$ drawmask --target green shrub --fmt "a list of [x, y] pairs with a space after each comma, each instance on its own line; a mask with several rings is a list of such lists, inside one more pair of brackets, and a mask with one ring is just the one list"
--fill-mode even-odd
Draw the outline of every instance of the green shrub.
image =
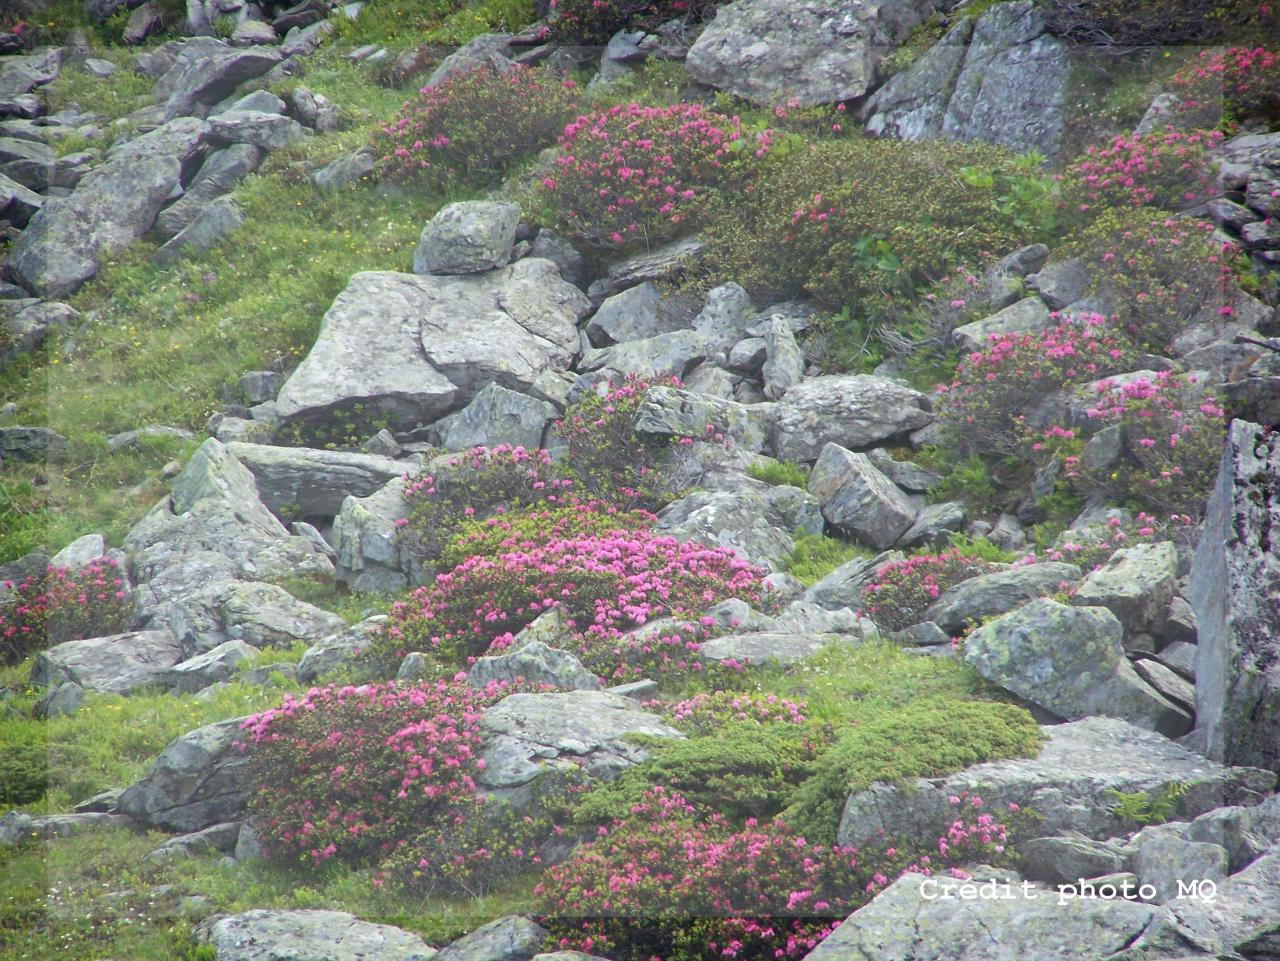
[[984, 761], [1035, 755], [1042, 742], [1041, 730], [1027, 711], [1009, 704], [973, 701], [924, 700], [853, 727], [815, 762], [815, 773], [799, 787], [782, 815], [786, 823], [811, 840], [822, 844], [833, 841], [847, 796], [876, 782], [901, 784], [918, 777], [939, 777]]
[[625, 771], [618, 779], [594, 787], [575, 804], [571, 817], [581, 825], [609, 824], [613, 819], [625, 819], [648, 790], [657, 785], [677, 792], [701, 810], [717, 812], [734, 824], [750, 818], [766, 819], [779, 813], [796, 787], [808, 776], [821, 734], [810, 726], [774, 723], [765, 725], [748, 722], [733, 724], [716, 733], [653, 746], [650, 759]]
[[1011, 195], [1010, 183], [1029, 176], [1014, 156], [996, 147], [932, 142], [921, 144], [858, 137], [775, 151], [756, 182], [720, 202], [705, 234], [710, 272], [717, 278], [738, 280], [764, 303], [806, 294], [835, 307], [847, 306], [865, 316], [869, 301], [911, 294], [936, 281], [960, 263], [978, 262], [984, 253], [1000, 253], [1024, 243], [1029, 231], [1017, 225], [1035, 217]]
[[786, 562], [785, 570], [807, 586], [814, 584], [846, 562], [860, 556], [871, 557], [871, 552], [853, 543], [825, 535], [798, 532], [794, 537], [795, 545]]
[[676, 18], [699, 18], [702, 11], [727, 0], [712, 0], [711, 4], [697, 0], [550, 0], [552, 15], [548, 39], [558, 43], [576, 45], [604, 45], [619, 30], [644, 26], [653, 27]]
[[595, 501], [559, 507], [534, 506], [482, 520], [471, 519], [461, 523], [439, 556], [441, 569], [451, 569], [458, 566], [468, 557], [476, 555], [490, 557], [516, 550], [531, 550], [548, 541], [602, 536], [611, 532], [643, 530], [652, 527], [656, 517], [645, 511], [624, 511]]
[[1052, 31], [1057, 35], [1088, 44], [1142, 46], [1210, 43], [1229, 38], [1273, 38], [1280, 34], [1280, 8], [1266, 0], [1042, 0]]
[[45, 794], [49, 779], [49, 750], [46, 740], [42, 737], [37, 740], [14, 743], [0, 742], [0, 806], [6, 809], [39, 801]]
[[407, 102], [397, 118], [382, 127], [373, 144], [379, 158], [377, 170], [383, 178], [440, 189], [458, 185], [482, 186], [494, 184], [517, 162], [554, 142], [566, 120], [573, 115], [579, 92], [574, 84], [551, 71], [517, 66], [502, 74], [483, 67], [448, 78], [435, 87], [424, 87], [415, 100]]
[[750, 477], [775, 486], [788, 485], [807, 490], [808, 484], [808, 469], [802, 464], [778, 461], [771, 458], [762, 457], [748, 466], [747, 472]]

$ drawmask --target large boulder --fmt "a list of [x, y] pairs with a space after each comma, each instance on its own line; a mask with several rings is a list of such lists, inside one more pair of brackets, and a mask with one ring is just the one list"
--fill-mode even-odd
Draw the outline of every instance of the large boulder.
[[650, 281], [627, 289], [604, 300], [585, 329], [591, 344], [596, 347], [603, 347], [613, 343], [642, 339], [691, 327], [694, 315], [680, 299]]
[[446, 946], [438, 954], [437, 961], [527, 961], [537, 954], [549, 935], [547, 930], [529, 919], [517, 915], [498, 919], [482, 926]]
[[484, 711], [481, 725], [486, 737], [483, 755], [486, 765], [477, 782], [504, 800], [518, 801], [546, 771], [570, 772], [607, 780], [648, 756], [646, 751], [627, 737], [638, 734], [662, 738], [679, 738], [684, 736], [627, 697], [602, 691], [578, 691], [567, 693], [513, 694]]
[[467, 407], [441, 420], [435, 427], [444, 448], [449, 451], [467, 450], [476, 446], [496, 446], [504, 444], [532, 449], [541, 447], [546, 424], [556, 416], [556, 408], [545, 400], [512, 390], [495, 383], [491, 383], [478, 392]]
[[760, 631], [717, 636], [701, 644], [699, 655], [708, 662], [741, 665], [789, 665], [806, 660], [836, 639], [836, 635], [810, 632], [802, 633], [790, 633]]
[[1020, 0], [991, 7], [974, 22], [970, 17], [960, 22], [937, 44], [908, 69], [896, 75], [868, 100], [862, 111], [870, 133], [920, 141], [938, 137], [965, 142], [982, 141], [1009, 147], [1020, 152], [1036, 149], [1052, 157], [1062, 146], [1074, 59], [1069, 44], [1048, 34], [1043, 11], [1031, 0]]
[[210, 117], [208, 121], [210, 137], [216, 142], [226, 144], [245, 144], [265, 150], [277, 150], [310, 137], [312, 132], [293, 119], [277, 113], [250, 109], [232, 109]]
[[365, 497], [378, 491], [390, 481], [416, 469], [416, 463], [400, 461], [386, 457], [352, 452], [231, 442], [227, 446], [227, 451], [254, 475], [260, 498], [267, 508], [278, 513], [288, 505], [302, 515], [337, 515], [347, 496]]
[[172, 667], [183, 659], [180, 642], [167, 629], [126, 633], [97, 638], [65, 642], [37, 653], [30, 680], [37, 686], [51, 687], [70, 682], [85, 690], [125, 695], [144, 687], [163, 683]]
[[863, 448], [927, 425], [934, 420], [925, 395], [887, 379], [869, 375], [826, 375], [803, 381], [790, 389], [776, 407], [771, 439], [775, 455], [782, 460], [814, 462], [828, 442], [850, 449]]
[[884, 55], [936, 10], [929, 0], [880, 0], [868, 3], [844, 0], [835, 3], [816, 0], [739, 0], [722, 8], [688, 52], [687, 65], [695, 80], [766, 105], [796, 100], [802, 107], [859, 98], [876, 83], [879, 64]]
[[636, 431], [678, 440], [683, 438], [704, 439], [711, 433], [723, 433], [738, 450], [758, 452], [765, 448], [773, 407], [769, 404], [744, 404], [687, 389], [662, 386], [649, 387], [635, 418]]
[[971, 633], [964, 643], [964, 659], [989, 680], [1060, 717], [1073, 720], [1091, 716], [1120, 717], [1137, 726], [1177, 738], [1191, 728], [1191, 717], [1141, 678], [1124, 655], [1122, 625], [1108, 609], [1099, 607], [1070, 607], [1049, 599], [1040, 599], [982, 625]]
[[912, 526], [918, 512], [905, 493], [876, 468], [866, 455], [853, 453], [833, 442], [824, 446], [809, 477], [809, 490], [816, 497], [826, 521], [839, 530], [878, 549], [883, 549], [893, 545]]
[[282, 60], [280, 52], [272, 48], [258, 47], [237, 48], [211, 38], [193, 38], [186, 43], [173, 64], [157, 82], [154, 95], [163, 105], [164, 116], [169, 119], [190, 115], [200, 107], [214, 104], [230, 95], [242, 82], [265, 74]]
[[209, 651], [229, 641], [242, 641], [256, 648], [287, 648], [299, 642], [313, 643], [331, 635], [345, 626], [341, 617], [297, 599], [277, 585], [250, 581], [227, 580], [213, 583], [172, 599], [164, 609], [163, 619], [181, 642], [184, 658]]
[[582, 371], [606, 370], [615, 376], [635, 375], [641, 377], [682, 377], [708, 356], [709, 347], [704, 337], [694, 330], [676, 330], [649, 337], [585, 351], [579, 366]]
[[1212, 759], [1280, 770], [1280, 533], [1280, 438], [1251, 422], [1233, 421], [1193, 563], [1188, 596], [1194, 610], [1199, 636], [1196, 658], [1196, 731]]
[[1072, 596], [1072, 603], [1081, 606], [1098, 606], [1107, 608], [1118, 618], [1128, 632], [1147, 630], [1163, 619], [1171, 602], [1178, 571], [1178, 552], [1171, 542], [1149, 543], [1118, 550], [1101, 568], [1088, 574]]
[[442, 208], [423, 229], [414, 255], [413, 269], [416, 274], [466, 274], [487, 271], [506, 265], [510, 259], [521, 211], [516, 204], [484, 201], [464, 201], [449, 204]]
[[63, 63], [64, 51], [62, 47], [43, 47], [26, 56], [18, 57], [6, 57], [0, 64], [0, 98], [6, 99], [20, 96], [26, 94], [37, 87], [51, 82], [58, 77]]
[[350, 914], [328, 910], [253, 910], [234, 915], [211, 918], [197, 929], [197, 939], [213, 948], [215, 961], [378, 961], [429, 961], [438, 953], [418, 936], [396, 927], [363, 921]]
[[373, 645], [383, 630], [387, 620], [387, 615], [372, 615], [357, 623], [312, 645], [297, 664], [296, 677], [301, 683], [312, 683], [329, 673], [346, 668]]
[[98, 273], [103, 260], [137, 240], [151, 229], [161, 209], [181, 185], [185, 167], [196, 155], [205, 134], [205, 123], [194, 118], [180, 118], [144, 135], [108, 155], [105, 163], [85, 176], [68, 197], [48, 199], [13, 246], [6, 261], [6, 270], [20, 285], [41, 296], [54, 298], [69, 295]]
[[1161, 736], [1116, 719], [1096, 717], [1043, 728], [1046, 742], [1037, 757], [983, 763], [945, 777], [913, 780], [901, 786], [878, 783], [847, 798], [838, 833], [839, 842], [858, 845], [879, 837], [914, 838], [932, 844], [955, 816], [950, 797], [966, 793], [982, 797], [985, 808], [997, 810], [1012, 802], [1035, 811], [1037, 832], [1046, 836], [1073, 832], [1098, 840], [1126, 834], [1132, 827], [1116, 809], [1114, 792], [1155, 796], [1179, 790], [1174, 817], [1193, 818], [1226, 804], [1255, 802], [1274, 788], [1275, 774], [1257, 769], [1224, 767]]
[[162, 751], [144, 777], [122, 793], [117, 802], [119, 811], [148, 826], [193, 833], [213, 825], [237, 820], [243, 813], [249, 781], [247, 756], [237, 747], [241, 723], [247, 718], [235, 718], [199, 728], [177, 738]]
[[827, 610], [836, 610], [847, 607], [855, 610], [862, 606], [864, 589], [873, 581], [879, 568], [888, 563], [903, 560], [904, 556], [900, 551], [883, 552], [871, 559], [856, 557], [844, 563], [809, 587], [802, 596], [805, 601], [816, 604]]
[[585, 668], [575, 656], [567, 651], [556, 649], [536, 640], [508, 653], [478, 658], [467, 673], [467, 684], [482, 689], [491, 682], [514, 682], [522, 679], [533, 684], [542, 684], [561, 691], [599, 690], [602, 686], [599, 678]]
[[1028, 297], [1010, 305], [983, 319], [959, 326], [952, 331], [952, 337], [960, 349], [967, 352], [985, 350], [989, 345], [990, 338], [1000, 336], [1033, 334], [1052, 329], [1058, 322], [1043, 301], [1037, 297]]
[[591, 307], [582, 292], [563, 281], [552, 261], [528, 258], [504, 268], [477, 275], [446, 277], [380, 272], [357, 273], [326, 313], [318, 340], [277, 396], [278, 414], [287, 421], [322, 422], [338, 412], [362, 406], [372, 417], [380, 416], [395, 433], [422, 428], [473, 397], [490, 382], [515, 390], [527, 390], [544, 370], [568, 370], [579, 346], [577, 323]]
[[994, 572], [965, 580], [943, 593], [926, 611], [922, 619], [936, 622], [943, 630], [955, 633], [968, 624], [979, 622], [986, 618], [1004, 614], [1029, 601], [1068, 589], [1080, 580], [1080, 569], [1067, 563], [1044, 562]]
[[193, 222], [207, 204], [227, 194], [248, 175], [257, 169], [263, 155], [261, 148], [249, 144], [237, 143], [211, 153], [204, 161], [181, 197], [161, 211], [156, 220], [155, 232], [166, 241], [175, 236]]
[[402, 589], [415, 579], [415, 566], [400, 537], [398, 521], [408, 516], [409, 508], [404, 493], [405, 479], [399, 478], [388, 482], [382, 489], [365, 498], [347, 497], [334, 521], [331, 538], [336, 557], [336, 578], [354, 591], [369, 592], [388, 592]]

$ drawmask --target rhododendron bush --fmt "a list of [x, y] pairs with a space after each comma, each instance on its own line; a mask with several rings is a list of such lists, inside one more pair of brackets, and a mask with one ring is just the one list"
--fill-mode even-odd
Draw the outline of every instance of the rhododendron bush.
[[576, 539], [605, 535], [618, 531], [636, 531], [651, 528], [656, 520], [655, 515], [641, 510], [625, 510], [597, 501], [573, 502], [563, 507], [532, 507], [519, 511], [500, 514], [481, 521], [469, 520], [461, 524], [441, 554], [440, 561], [442, 569], [452, 569], [472, 556], [492, 556], [517, 550], [528, 551], [549, 540]]
[[579, 91], [572, 81], [565, 80], [552, 71], [515, 65], [501, 73], [484, 66], [451, 76], [435, 86], [423, 87], [416, 100], [406, 101], [398, 117], [381, 128], [373, 143], [378, 159], [377, 170], [381, 178], [418, 184], [434, 189], [458, 185], [484, 185], [497, 181], [519, 160], [554, 142], [566, 120], [572, 116]]
[[902, 873], [946, 871], [963, 862], [998, 860], [1007, 840], [1008, 828], [999, 814], [981, 811], [981, 797], [955, 796], [953, 819], [940, 827], [936, 843], [929, 851], [894, 846], [890, 840], [864, 851], [851, 846], [815, 844], [778, 821], [766, 826], [752, 819], [736, 830], [720, 814], [700, 811], [677, 792], [654, 788], [623, 818], [600, 830], [600, 836], [563, 864], [550, 868], [536, 890], [547, 924], [562, 948], [581, 950], [624, 961], [668, 961], [744, 957], [801, 958], [810, 951], [852, 912]]
[[1181, 109], [1184, 116], [1202, 123], [1215, 123], [1224, 115], [1235, 120], [1257, 119], [1270, 122], [1280, 122], [1280, 54], [1264, 46], [1235, 46], [1225, 49], [1200, 51], [1195, 61], [1175, 74], [1169, 85], [1182, 98]]
[[1106, 523], [1066, 532], [1058, 537], [1053, 545], [1042, 550], [1030, 552], [1014, 562], [1014, 567], [1044, 562], [1064, 562], [1076, 565], [1086, 574], [1103, 566], [1117, 550], [1133, 545], [1180, 539], [1194, 533], [1194, 523], [1190, 515], [1170, 515], [1165, 521], [1145, 512], [1139, 512], [1135, 519], [1126, 521], [1114, 516]]
[[17, 663], [36, 651], [67, 641], [111, 635], [128, 629], [132, 612], [132, 603], [123, 573], [115, 558], [101, 557], [76, 570], [49, 565], [44, 572], [31, 575], [18, 582], [4, 581], [5, 593], [0, 601], [0, 664]]
[[452, 664], [509, 646], [512, 636], [541, 614], [558, 607], [566, 617], [577, 654], [588, 667], [607, 677], [623, 679], [697, 668], [696, 623], [686, 629], [650, 632], [651, 636], [623, 638], [623, 633], [661, 617], [683, 618], [695, 623], [703, 609], [731, 596], [760, 602], [762, 572], [736, 557], [729, 549], [704, 547], [643, 530], [618, 531], [602, 536], [551, 540], [527, 550], [516, 550], [488, 557], [474, 556], [393, 606], [385, 635], [374, 654], [391, 662], [413, 650], [433, 651]]
[[1096, 214], [1118, 207], [1153, 206], [1169, 210], [1182, 210], [1201, 203], [1213, 196], [1213, 172], [1208, 153], [1224, 139], [1220, 132], [1200, 130], [1188, 132], [1168, 129], [1141, 136], [1118, 135], [1105, 145], [1088, 147], [1084, 156], [1069, 168], [1064, 176], [1064, 191], [1069, 205], [1074, 205], [1077, 213]]
[[773, 133], [750, 134], [737, 117], [727, 117], [690, 102], [666, 106], [646, 106], [635, 102], [580, 116], [565, 127], [553, 169], [542, 180], [542, 197], [553, 210], [559, 228], [575, 239], [601, 248], [642, 247], [660, 243], [698, 227], [707, 212], [709, 198], [716, 190], [741, 188], [757, 159], [768, 153]]
[[918, 554], [904, 560], [886, 563], [876, 570], [874, 578], [864, 590], [864, 612], [882, 629], [901, 630], [920, 622], [928, 607], [949, 589], [964, 581], [999, 569], [994, 564], [953, 549], [939, 554]]

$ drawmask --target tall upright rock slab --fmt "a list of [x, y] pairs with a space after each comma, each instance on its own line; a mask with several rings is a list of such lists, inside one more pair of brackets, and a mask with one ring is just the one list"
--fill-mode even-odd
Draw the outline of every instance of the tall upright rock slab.
[[1208, 503], [1205, 523], [1195, 556], [1188, 595], [1195, 612], [1199, 635], [1196, 663], [1197, 730], [1210, 757], [1228, 763], [1280, 770], [1280, 435], [1247, 421], [1235, 420], [1231, 425], [1217, 481]]

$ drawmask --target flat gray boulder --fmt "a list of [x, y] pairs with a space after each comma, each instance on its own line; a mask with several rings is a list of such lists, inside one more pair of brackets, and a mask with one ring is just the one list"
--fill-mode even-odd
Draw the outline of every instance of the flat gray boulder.
[[280, 62], [282, 57], [278, 49], [262, 47], [236, 48], [211, 38], [194, 38], [186, 43], [173, 64], [158, 80], [154, 92], [157, 99], [163, 103], [164, 116], [169, 119], [191, 114], [201, 105], [212, 105], [227, 97], [244, 81], [263, 75]]
[[1104, 607], [1070, 607], [1049, 599], [1039, 599], [976, 628], [964, 642], [964, 659], [987, 679], [1064, 719], [1076, 720], [1091, 716], [1118, 717], [1138, 726], [1177, 738], [1191, 729], [1191, 715], [1142, 680], [1124, 654], [1123, 631], [1119, 621]]
[[1178, 557], [1176, 548], [1169, 542], [1136, 545], [1116, 551], [1101, 568], [1088, 574], [1076, 589], [1071, 603], [1082, 606], [1098, 606], [1107, 608], [1118, 618], [1128, 632], [1147, 630], [1163, 619], [1171, 602], [1178, 572]]
[[493, 447], [504, 444], [532, 449], [541, 447], [547, 423], [556, 417], [556, 408], [548, 402], [491, 382], [478, 393], [467, 407], [439, 421], [435, 427], [444, 448], [449, 451], [462, 451], [480, 445]]
[[227, 451], [254, 475], [260, 498], [267, 508], [277, 513], [288, 504], [303, 515], [337, 515], [347, 496], [366, 497], [378, 491], [391, 480], [416, 470], [417, 463], [368, 454], [297, 447], [283, 447], [237, 442], [227, 444]]
[[743, 476], [738, 490], [698, 490], [669, 504], [659, 512], [656, 529], [679, 538], [712, 547], [727, 547], [751, 563], [773, 570], [782, 570], [795, 546], [795, 532], [821, 533], [822, 520], [816, 499], [803, 490], [784, 486], [772, 487]]
[[927, 425], [933, 421], [928, 399], [921, 393], [887, 379], [870, 375], [825, 375], [803, 381], [790, 389], [778, 404], [771, 433], [774, 454], [781, 460], [813, 462], [828, 442], [850, 449], [863, 448]]
[[165, 609], [164, 618], [181, 643], [186, 657], [210, 651], [232, 641], [242, 641], [256, 648], [287, 648], [298, 642], [314, 643], [343, 629], [345, 625], [341, 617], [297, 599], [277, 585], [261, 582], [230, 580], [215, 583], [173, 599]]
[[242, 180], [257, 169], [264, 153], [261, 149], [250, 144], [236, 143], [212, 152], [205, 159], [180, 198], [162, 210], [156, 219], [155, 233], [167, 240], [179, 234], [198, 217], [207, 205], [231, 192]]
[[387, 619], [386, 615], [373, 615], [320, 641], [309, 648], [298, 663], [296, 675], [301, 683], [311, 683], [332, 672], [350, 666], [364, 651], [368, 650], [382, 632]]
[[987, 618], [1006, 613], [1030, 601], [1068, 589], [1080, 580], [1080, 570], [1073, 565], [1055, 561], [1015, 567], [982, 575], [963, 581], [945, 592], [926, 610], [922, 620], [934, 621], [945, 631], [954, 633], [968, 624], [980, 622]]
[[619, 377], [631, 374], [641, 377], [682, 377], [709, 355], [710, 348], [704, 337], [694, 330], [677, 330], [641, 339], [628, 341], [607, 347], [587, 350], [578, 367], [583, 371], [606, 370]]
[[1202, 735], [1210, 758], [1280, 769], [1280, 552], [1276, 533], [1280, 526], [1280, 493], [1274, 480], [1280, 475], [1280, 439], [1258, 425], [1238, 420], [1232, 422], [1193, 564], [1187, 597], [1193, 607], [1199, 636], [1195, 662], [1197, 735]]
[[196, 257], [208, 252], [243, 225], [244, 216], [238, 204], [229, 197], [221, 197], [209, 203], [194, 217], [190, 223], [159, 248], [153, 257], [156, 263], [163, 264], [171, 263], [183, 256]]
[[642, 433], [677, 439], [688, 437], [699, 441], [707, 437], [709, 430], [722, 433], [731, 440], [737, 450], [760, 452], [766, 446], [773, 407], [769, 404], [744, 404], [687, 389], [664, 386], [653, 386], [648, 389], [635, 418], [635, 429]]
[[197, 930], [197, 940], [214, 948], [216, 961], [376, 961], [429, 961], [438, 953], [418, 936], [396, 927], [362, 921], [348, 913], [326, 910], [253, 910], [230, 916], [222, 916], [204, 923]]
[[502, 681], [510, 683], [522, 679], [534, 684], [543, 684], [560, 691], [599, 691], [602, 685], [598, 677], [586, 669], [577, 658], [569, 652], [551, 647], [540, 641], [533, 641], [508, 653], [478, 658], [467, 673], [467, 683], [474, 687], [483, 688], [491, 682]]
[[794, 99], [803, 107], [854, 99], [866, 93], [876, 83], [880, 60], [915, 27], [936, 11], [926, 0], [885, 0], [869, 3], [804, 0], [740, 0], [722, 8], [689, 50], [687, 65], [696, 81], [768, 106]]
[[1186, 749], [1161, 735], [1114, 718], [1096, 717], [1042, 728], [1047, 739], [1038, 757], [987, 762], [941, 778], [914, 780], [901, 786], [878, 783], [848, 797], [838, 830], [839, 843], [859, 845], [877, 837], [916, 838], [931, 844], [955, 815], [949, 797], [967, 793], [982, 797], [985, 810], [998, 811], [1012, 801], [1037, 813], [1036, 831], [1044, 835], [1078, 834], [1097, 840], [1128, 834], [1133, 825], [1116, 813], [1116, 793], [1157, 795], [1173, 786], [1185, 786], [1173, 813], [1178, 818], [1192, 818], [1230, 803], [1255, 803], [1272, 790], [1276, 775], [1254, 768], [1229, 768]]
[[246, 144], [266, 150], [277, 150], [311, 137], [311, 131], [293, 119], [277, 113], [246, 109], [233, 109], [209, 118], [208, 122], [210, 138], [216, 142], [228, 144]]
[[788, 665], [803, 661], [811, 657], [828, 644], [837, 639], [837, 635], [807, 632], [803, 633], [784, 633], [767, 632], [739, 633], [717, 636], [701, 644], [699, 655], [705, 660], [718, 663], [731, 662], [744, 665]]
[[232, 677], [243, 663], [252, 661], [258, 655], [258, 649], [240, 640], [231, 640], [175, 665], [165, 676], [166, 683], [171, 685], [175, 693], [193, 693]]
[[182, 660], [181, 644], [168, 630], [132, 632], [63, 643], [39, 652], [32, 669], [31, 682], [38, 686], [51, 687], [68, 682], [78, 684], [83, 690], [124, 695], [141, 688], [164, 683], [169, 670]]
[[440, 209], [422, 231], [413, 261], [413, 271], [417, 274], [466, 274], [482, 272], [505, 266], [510, 259], [520, 215], [519, 206], [509, 203], [482, 201], [463, 201], [449, 204]]
[[603, 347], [615, 343], [641, 339], [692, 327], [693, 314], [679, 299], [651, 282], [644, 282], [605, 299], [589, 322], [585, 329], [592, 346]]
[[985, 350], [989, 345], [990, 338], [1008, 335], [1022, 335], [1042, 332], [1053, 328], [1059, 321], [1053, 318], [1049, 309], [1039, 297], [1027, 297], [983, 319], [956, 327], [952, 332], [952, 337], [961, 350], [969, 352]]

